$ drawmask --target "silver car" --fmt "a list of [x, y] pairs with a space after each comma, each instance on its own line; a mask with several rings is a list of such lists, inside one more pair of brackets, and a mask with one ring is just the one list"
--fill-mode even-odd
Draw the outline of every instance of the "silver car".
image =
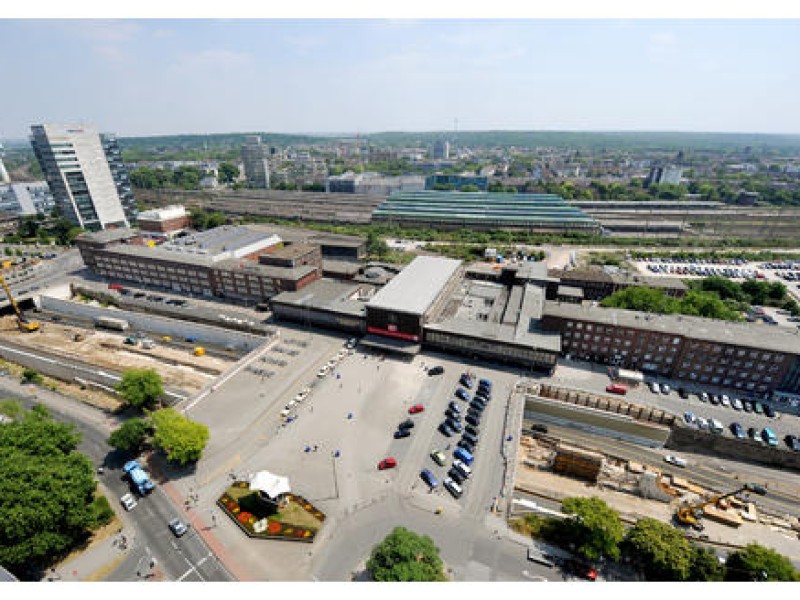
[[184, 535], [188, 531], [188, 527], [178, 518], [174, 518], [169, 521], [168, 525], [170, 529], [176, 537], [180, 537]]

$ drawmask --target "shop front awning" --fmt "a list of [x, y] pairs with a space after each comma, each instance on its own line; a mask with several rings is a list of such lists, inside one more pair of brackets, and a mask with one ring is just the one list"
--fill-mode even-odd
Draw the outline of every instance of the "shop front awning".
[[373, 334], [368, 334], [359, 341], [361, 345], [379, 350], [412, 356], [418, 354], [421, 350], [421, 343], [394, 338], [385, 337]]

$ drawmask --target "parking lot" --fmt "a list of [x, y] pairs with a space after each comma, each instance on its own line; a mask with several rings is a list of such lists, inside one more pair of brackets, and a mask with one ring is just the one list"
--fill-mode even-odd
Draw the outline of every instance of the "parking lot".
[[[786, 434], [800, 435], [800, 417], [782, 412], [781, 405], [775, 405], [776, 417], [770, 418], [765, 415], [701, 401], [696, 394], [702, 392], [719, 395], [726, 394], [732, 399], [747, 398], [738, 393], [712, 386], [700, 386], [659, 378], [646, 378], [648, 382], [652, 380], [661, 384], [666, 383], [671, 389], [668, 394], [652, 392], [647, 385], [632, 387], [624, 397], [629, 401], [647, 406], [652, 406], [673, 413], [681, 419], [686, 411], [705, 419], [716, 419], [722, 423], [724, 430], [720, 435], [734, 437], [729, 427], [731, 423], [738, 422], [746, 431], [750, 428], [761, 430], [768, 428], [776, 433], [779, 447], [788, 448], [783, 440]], [[608, 372], [608, 367], [579, 361], [568, 361], [562, 360], [550, 380], [558, 384], [607, 395], [605, 389], [611, 382]], [[683, 388], [689, 395], [685, 400], [678, 395], [678, 388]]]

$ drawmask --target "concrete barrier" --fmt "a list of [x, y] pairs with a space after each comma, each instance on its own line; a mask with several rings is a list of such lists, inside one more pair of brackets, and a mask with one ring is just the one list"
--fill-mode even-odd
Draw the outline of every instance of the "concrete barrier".
[[214, 345], [223, 347], [232, 346], [236, 349], [249, 352], [265, 343], [265, 337], [203, 324], [177, 320], [144, 313], [100, 307], [47, 296], [41, 296], [41, 308], [71, 316], [86, 319], [93, 319], [104, 316], [127, 320], [133, 328], [150, 332], [159, 335], [167, 335], [178, 339], [195, 338], [198, 344]]
[[676, 423], [672, 428], [665, 447], [675, 450], [717, 455], [728, 457], [738, 460], [755, 462], [771, 466], [777, 466], [800, 471], [800, 453], [779, 447], [770, 447], [750, 439], [741, 439], [714, 434], [706, 431]]

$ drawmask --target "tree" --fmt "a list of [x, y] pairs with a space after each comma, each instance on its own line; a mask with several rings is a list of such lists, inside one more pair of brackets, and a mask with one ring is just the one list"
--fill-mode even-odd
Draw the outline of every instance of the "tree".
[[161, 376], [153, 369], [130, 369], [123, 372], [122, 381], [117, 385], [116, 390], [122, 395], [123, 399], [131, 405], [137, 408], [152, 408], [163, 394], [164, 390]]
[[155, 412], [150, 416], [155, 432], [153, 441], [167, 456], [168, 460], [184, 465], [199, 460], [209, 438], [209, 432], [207, 426], [192, 421], [171, 408], [166, 408]]
[[771, 549], [752, 542], [744, 548], [735, 552], [729, 556], [726, 565], [726, 581], [798, 581], [798, 574], [788, 558]]
[[375, 256], [379, 258], [385, 258], [389, 253], [389, 248], [385, 241], [378, 236], [374, 231], [369, 231], [367, 235], [366, 251], [368, 255]]
[[35, 407], [20, 420], [0, 426], [0, 563], [21, 578], [35, 578], [39, 570], [58, 557], [63, 555], [84, 539], [89, 529], [94, 526], [97, 516], [93, 506], [96, 485], [91, 460], [76, 451], [80, 438], [73, 426], [55, 422], [43, 407]]
[[42, 384], [43, 380], [42, 376], [36, 370], [29, 368], [25, 368], [22, 374], [22, 379], [24, 383], [37, 384]]
[[725, 573], [725, 566], [721, 564], [714, 552], [706, 548], [692, 546], [693, 553], [690, 571], [688, 580], [693, 581], [723, 581]]
[[623, 538], [624, 532], [618, 513], [609, 507], [602, 499], [595, 497], [588, 498], [575, 497], [562, 500], [562, 508], [564, 512], [574, 517], [561, 521], [560, 525], [565, 538], [575, 544], [579, 553], [593, 561], [599, 560], [601, 556], [614, 560], [619, 557], [619, 544]]
[[218, 167], [218, 171], [219, 181], [223, 183], [231, 183], [239, 177], [240, 172], [238, 167], [232, 163], [228, 162], [221, 162]]
[[694, 556], [692, 548], [681, 532], [666, 523], [650, 518], [641, 518], [627, 533], [624, 545], [625, 552], [642, 570], [647, 579], [653, 581], [685, 581], [689, 576]]
[[138, 452], [152, 429], [148, 422], [139, 418], [134, 418], [126, 421], [116, 430], [112, 432], [108, 440], [109, 445], [120, 450], [132, 452]]
[[382, 542], [373, 548], [371, 555], [367, 562], [366, 567], [376, 581], [387, 582], [416, 581], [442, 581], [446, 580], [443, 570], [443, 564], [437, 547], [429, 536], [419, 535], [402, 527], [396, 527]]

